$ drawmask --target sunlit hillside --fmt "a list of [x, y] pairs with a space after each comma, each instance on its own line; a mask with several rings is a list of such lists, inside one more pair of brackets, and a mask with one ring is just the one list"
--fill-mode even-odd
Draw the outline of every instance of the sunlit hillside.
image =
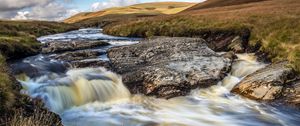
[[210, 8], [219, 7], [230, 6], [244, 4], [256, 2], [264, 1], [266, 0], [208, 0], [202, 3], [199, 3], [183, 11], [187, 11], [196, 10]]
[[80, 13], [69, 18], [65, 20], [63, 21], [67, 23], [72, 23], [84, 20], [85, 19], [99, 17], [112, 14], [174, 14], [182, 11], [190, 7], [195, 5], [195, 3], [181, 2], [157, 2], [153, 3], [147, 3], [139, 4], [123, 7], [119, 7], [111, 8], [103, 10], [96, 12], [86, 12]]

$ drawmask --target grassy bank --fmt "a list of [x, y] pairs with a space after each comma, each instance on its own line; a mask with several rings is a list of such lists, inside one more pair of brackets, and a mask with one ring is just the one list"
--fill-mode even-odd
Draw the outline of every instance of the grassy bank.
[[128, 21], [124, 22], [124, 21], [114, 23], [105, 27], [104, 31], [109, 34], [120, 36], [136, 36], [140, 37], [159, 36], [189, 36], [194, 37], [205, 36], [206, 31], [220, 31], [228, 29], [233, 30], [238, 30], [242, 28], [247, 28], [251, 30], [250, 44], [254, 45], [258, 43], [262, 45], [260, 49], [261, 50], [268, 53], [272, 61], [287, 60], [291, 63], [296, 70], [300, 72], [300, 1], [296, 0], [287, 0], [283, 1], [277, 0], [267, 0], [269, 1], [255, 2], [246, 4], [220, 7], [216, 7], [204, 9], [194, 9], [190, 11], [185, 11], [179, 14], [167, 16], [159, 16]]
[[[0, 114], [0, 125], [2, 125], [4, 121], [8, 121], [4, 119], [15, 119], [10, 117], [15, 117], [17, 113], [25, 113], [29, 110], [25, 108], [28, 107], [31, 102], [27, 97], [20, 94], [21, 87], [15, 79], [11, 74], [6, 62], [7, 60], [12, 59], [24, 57], [32, 55], [39, 53], [40, 49], [40, 43], [35, 39], [38, 37], [44, 35], [53, 34], [67, 31], [72, 30], [77, 28], [76, 26], [68, 24], [52, 22], [34, 21], [0, 21], [0, 104], [0, 112], [5, 114]], [[18, 119], [23, 119], [22, 117]], [[30, 116], [27, 118], [31, 118]]]
[[54, 22], [32, 21], [0, 21], [0, 46], [1, 54], [5, 56], [7, 58], [17, 58], [35, 54], [39, 52], [39, 46], [40, 46], [39, 42], [37, 42], [36, 38], [43, 35], [53, 34], [70, 30], [76, 28], [72, 25], [61, 23]]

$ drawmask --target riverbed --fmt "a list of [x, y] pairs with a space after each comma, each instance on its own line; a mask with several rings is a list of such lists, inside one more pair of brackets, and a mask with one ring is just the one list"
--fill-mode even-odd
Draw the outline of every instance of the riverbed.
[[[66, 61], [62, 61], [52, 58], [56, 53], [50, 54], [41, 54], [29, 57], [11, 64], [12, 69], [28, 64], [36, 70], [32, 76], [24, 75], [20, 81], [24, 87], [23, 93], [27, 94], [34, 98], [39, 98], [43, 100], [47, 108], [61, 117], [62, 121], [65, 126], [105, 126], [110, 125], [123, 126], [166, 125], [179, 126], [183, 125], [192, 126], [291, 126], [297, 126], [300, 122], [300, 111], [279, 105], [271, 105], [250, 100], [230, 93], [230, 90], [244, 77], [266, 66], [268, 64], [258, 62], [254, 54], [237, 54], [238, 58], [234, 62], [231, 70], [224, 79], [214, 86], [204, 89], [195, 89], [189, 95], [168, 99], [163, 99], [145, 96], [141, 94], [131, 94], [126, 87], [121, 82], [111, 87], [109, 80], [103, 79], [106, 75], [115, 75], [115, 74], [101, 68], [82, 68], [78, 69], [65, 67]], [[138, 38], [116, 37], [103, 34], [101, 29], [89, 28], [59, 34], [40, 37], [38, 40], [42, 43], [50, 43], [55, 41], [70, 42], [73, 40], [92, 41], [96, 41], [100, 40], [111, 44], [110, 45], [97, 48], [88, 49], [101, 52], [105, 52], [112, 47], [136, 44], [142, 39]], [[83, 60], [95, 60], [110, 61], [105, 53], [95, 58], [88, 58]], [[72, 83], [73, 78], [84, 78], [78, 83]], [[104, 75], [99, 78], [98, 76], [94, 79], [86, 79], [91, 75]], [[116, 80], [121, 79], [116, 74]], [[16, 75], [18, 79], [21, 76]], [[76, 91], [72, 90], [76, 88]]]

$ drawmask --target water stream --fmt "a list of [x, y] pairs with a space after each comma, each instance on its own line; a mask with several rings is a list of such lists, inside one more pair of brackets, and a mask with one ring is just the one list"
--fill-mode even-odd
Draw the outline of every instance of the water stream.
[[[74, 69], [66, 70], [60, 67], [64, 62], [51, 59], [46, 55], [41, 55], [26, 58], [13, 64], [18, 65], [24, 63], [28, 63], [42, 71], [42, 75], [34, 76], [23, 80], [22, 83], [25, 88], [24, 92], [34, 98], [41, 98], [49, 109], [60, 116], [64, 125], [69, 126], [103, 126], [114, 125], [135, 126], [164, 125], [180, 126], [184, 125], [193, 126], [285, 126], [297, 126], [300, 122], [300, 112], [292, 109], [279, 106], [272, 106], [246, 99], [230, 93], [230, 90], [244, 77], [267, 65], [259, 62], [253, 54], [238, 54], [238, 58], [234, 63], [231, 71], [225, 79], [218, 84], [207, 89], [197, 89], [193, 91], [187, 96], [174, 98], [169, 100], [130, 94], [121, 81], [121, 77], [102, 68], [92, 68]], [[110, 47], [137, 43], [139, 39], [133, 38], [115, 37], [102, 34], [100, 29], [83, 29], [61, 34], [46, 36], [38, 39], [43, 43], [58, 40], [69, 41], [74, 39], [91, 40], [103, 40], [113, 44], [106, 47], [98, 48], [95, 50], [106, 50]], [[103, 55], [98, 58], [101, 60], [109, 60]]]

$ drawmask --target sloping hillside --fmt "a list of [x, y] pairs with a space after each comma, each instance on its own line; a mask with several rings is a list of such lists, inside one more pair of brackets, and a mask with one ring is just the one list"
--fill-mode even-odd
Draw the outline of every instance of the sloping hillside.
[[263, 0], [208, 0], [202, 3], [199, 3], [183, 11], [187, 11], [196, 10], [210, 8], [219, 7], [228, 6], [237, 5], [249, 3], [256, 2], [265, 1]]
[[195, 5], [195, 3], [181, 2], [157, 2], [155, 3], [148, 3], [138, 4], [130, 6], [124, 7], [119, 7], [111, 8], [103, 10], [96, 12], [88, 12], [80, 13], [69, 18], [63, 21], [66, 23], [74, 23], [86, 19], [99, 17], [107, 15], [120, 14], [165, 14], [174, 14], [184, 10], [194, 5]]
[[213, 33], [217, 33], [220, 31], [236, 30], [244, 28], [251, 30], [251, 36], [249, 41], [251, 45], [261, 45], [260, 50], [264, 52], [268, 53], [273, 62], [284, 60], [288, 60], [296, 70], [300, 72], [300, 0], [265, 0], [267, 1], [255, 2], [244, 4], [220, 7], [215, 7], [203, 9], [191, 9], [191, 11], [186, 11], [179, 14], [166, 16], [161, 16], [138, 20], [134, 20], [124, 23], [116, 23], [109, 25], [104, 28], [104, 31], [109, 34], [121, 36], [138, 36], [142, 37], [153, 36], [185, 36], [202, 37]]

